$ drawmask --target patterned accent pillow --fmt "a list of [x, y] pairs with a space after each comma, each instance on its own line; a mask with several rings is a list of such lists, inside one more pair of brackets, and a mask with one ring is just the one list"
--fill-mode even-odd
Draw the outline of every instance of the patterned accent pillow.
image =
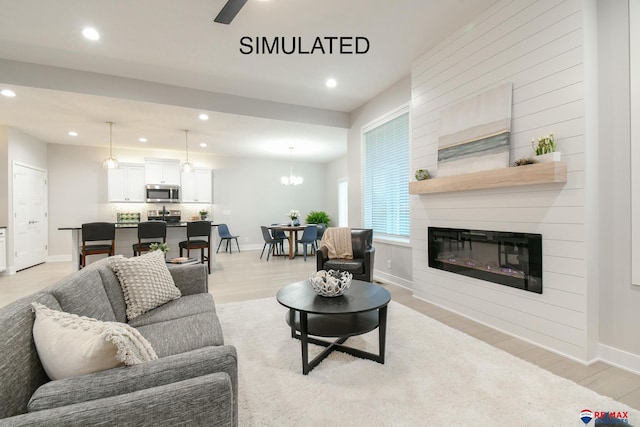
[[31, 303], [32, 309], [36, 314], [33, 329], [33, 336], [38, 354], [44, 369], [50, 379], [54, 380], [79, 376], [125, 365], [133, 365], [157, 359], [157, 356], [151, 345], [135, 328], [121, 322], [105, 322], [90, 318], [51, 309], [39, 303]]
[[126, 305], [126, 316], [130, 320], [159, 306], [180, 297], [182, 292], [177, 288], [167, 267], [163, 252], [158, 250], [149, 252], [139, 257], [125, 258], [114, 257], [110, 261], [110, 266], [118, 278], [123, 292]]

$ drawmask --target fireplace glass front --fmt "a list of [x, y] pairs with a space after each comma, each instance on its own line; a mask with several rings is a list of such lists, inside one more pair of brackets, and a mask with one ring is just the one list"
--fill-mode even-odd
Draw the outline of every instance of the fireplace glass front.
[[477, 230], [428, 227], [428, 258], [430, 267], [537, 293], [542, 293], [542, 236], [538, 234]]

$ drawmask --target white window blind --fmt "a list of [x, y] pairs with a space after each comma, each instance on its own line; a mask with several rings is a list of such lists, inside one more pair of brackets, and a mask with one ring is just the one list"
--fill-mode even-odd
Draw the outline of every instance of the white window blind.
[[399, 114], [395, 114], [386, 121], [364, 130], [363, 135], [364, 167], [364, 223], [366, 228], [371, 228], [378, 233], [390, 235], [409, 237], [409, 196], [408, 192], [409, 174], [409, 111], [405, 109]]

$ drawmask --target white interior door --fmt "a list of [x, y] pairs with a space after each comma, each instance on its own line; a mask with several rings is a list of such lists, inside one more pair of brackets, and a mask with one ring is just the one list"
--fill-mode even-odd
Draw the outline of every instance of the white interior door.
[[16, 271], [45, 262], [47, 253], [47, 172], [45, 171], [14, 163], [13, 168], [13, 230], [14, 266]]

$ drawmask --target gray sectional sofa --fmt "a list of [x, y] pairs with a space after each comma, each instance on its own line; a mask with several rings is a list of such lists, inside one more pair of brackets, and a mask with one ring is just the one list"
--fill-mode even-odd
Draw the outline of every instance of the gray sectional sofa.
[[212, 296], [208, 292], [208, 278], [206, 266], [200, 264], [175, 267], [169, 269], [182, 296], [129, 321], [153, 346], [159, 359], [135, 365], [119, 367], [77, 377], [55, 380], [49, 380], [40, 361], [32, 335], [34, 316], [30, 304], [35, 301], [53, 309], [107, 321], [127, 322], [125, 301], [118, 279], [106, 259], [92, 264], [44, 290], [0, 308], [0, 426], [61, 426], [65, 425], [82, 426], [100, 425], [135, 426], [237, 426], [237, 357], [235, 348], [224, 344], [222, 332]]

